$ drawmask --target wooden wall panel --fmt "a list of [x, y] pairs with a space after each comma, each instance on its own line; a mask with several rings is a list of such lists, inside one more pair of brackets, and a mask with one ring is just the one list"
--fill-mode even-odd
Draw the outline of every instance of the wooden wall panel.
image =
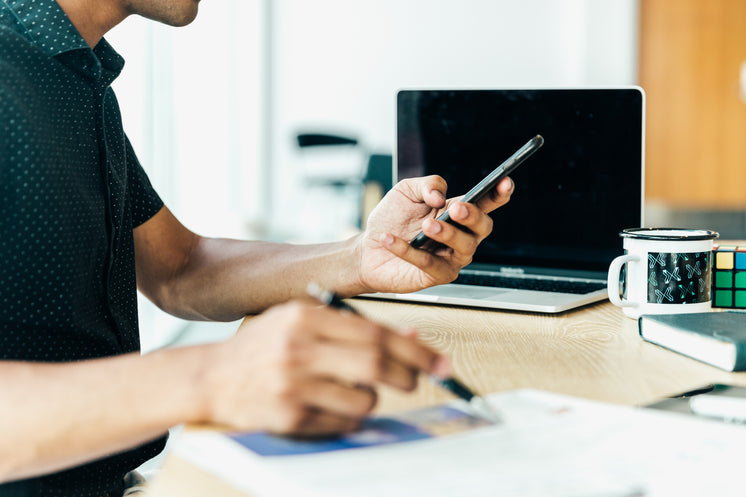
[[648, 200], [679, 208], [738, 209], [746, 207], [746, 103], [741, 93], [741, 68], [746, 62], [746, 0], [640, 0], [640, 83], [647, 93], [646, 196]]

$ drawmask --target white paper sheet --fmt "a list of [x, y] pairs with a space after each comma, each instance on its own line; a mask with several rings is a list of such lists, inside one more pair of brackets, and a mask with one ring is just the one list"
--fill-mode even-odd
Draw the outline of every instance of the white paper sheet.
[[256, 497], [282, 496], [333, 497], [501, 496], [542, 497], [725, 496], [746, 494], [746, 488], [741, 488], [742, 453], [746, 443], [746, 428], [659, 411], [603, 404], [534, 390], [521, 390], [490, 395], [489, 400], [502, 414], [504, 423], [431, 439], [367, 448], [348, 449], [311, 455], [263, 457], [254, 454], [222, 434], [211, 432], [184, 433], [176, 440], [174, 449], [177, 454]]

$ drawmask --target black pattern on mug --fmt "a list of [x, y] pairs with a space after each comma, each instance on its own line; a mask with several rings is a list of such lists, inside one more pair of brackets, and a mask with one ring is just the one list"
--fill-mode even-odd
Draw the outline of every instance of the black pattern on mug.
[[695, 303], [706, 302], [711, 299], [710, 290], [710, 281], [711, 273], [710, 268], [711, 252], [684, 253], [648, 253], [648, 303], [666, 304]]

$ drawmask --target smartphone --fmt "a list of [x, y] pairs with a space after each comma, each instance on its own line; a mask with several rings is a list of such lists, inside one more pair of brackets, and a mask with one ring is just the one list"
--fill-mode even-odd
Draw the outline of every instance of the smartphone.
[[[486, 194], [492, 190], [498, 183], [503, 178], [513, 171], [544, 144], [544, 138], [540, 135], [536, 135], [470, 190], [466, 193], [462, 199], [463, 202], [476, 203]], [[417, 236], [410, 241], [410, 245], [416, 248], [420, 248], [432, 251], [444, 245], [434, 241], [428, 237], [421, 231]], [[437, 219], [453, 225], [467, 232], [467, 230], [452, 220], [448, 212], [446, 212]]]

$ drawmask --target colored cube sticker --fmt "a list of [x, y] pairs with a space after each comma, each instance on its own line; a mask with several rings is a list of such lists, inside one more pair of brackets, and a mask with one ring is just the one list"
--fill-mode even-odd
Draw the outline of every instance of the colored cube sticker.
[[736, 273], [735, 278], [735, 288], [740, 289], [746, 289], [746, 271], [742, 272], [740, 272]]
[[713, 307], [733, 307], [733, 292], [730, 290], [721, 290], [714, 292]]
[[734, 265], [734, 252], [717, 252], [715, 259], [716, 268], [725, 270], [729, 269], [733, 269]]
[[729, 289], [733, 287], [733, 280], [734, 274], [730, 271], [715, 271], [715, 281], [714, 283], [716, 288], [724, 288]]
[[738, 290], [736, 291], [735, 292], [735, 299], [734, 306], [737, 308], [746, 308], [746, 290]]
[[[735, 260], [735, 269], [740, 270], [746, 270], [746, 250], [742, 250], [744, 251], [739, 251], [734, 254]], [[746, 249], [746, 247], [743, 248]]]

